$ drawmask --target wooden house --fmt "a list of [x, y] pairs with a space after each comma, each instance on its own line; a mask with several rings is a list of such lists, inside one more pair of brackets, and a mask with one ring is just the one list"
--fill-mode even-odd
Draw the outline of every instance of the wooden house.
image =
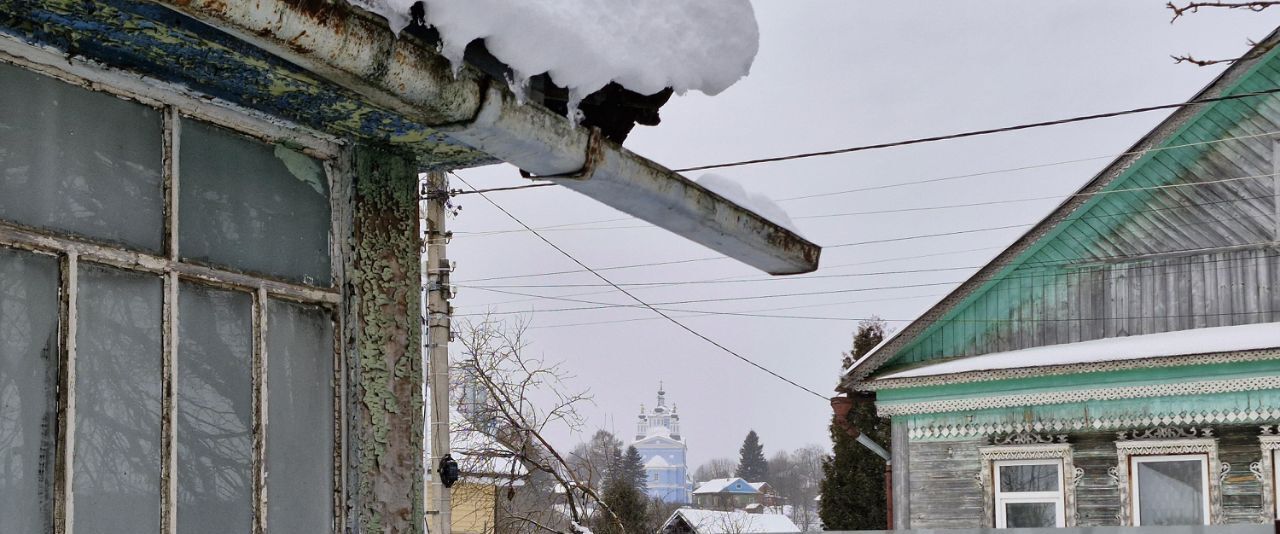
[[[388, 3], [338, 0], [0, 0], [0, 533], [399, 532], [449, 532], [447, 492], [434, 467], [448, 451], [439, 439], [429, 461], [425, 451], [423, 330], [432, 330], [432, 347], [444, 347], [449, 328], [447, 303], [421, 314], [422, 248], [437, 250], [450, 238], [441, 223], [419, 228], [422, 200], [440, 212], [449, 194], [443, 171], [506, 162], [772, 273], [815, 269], [820, 249], [791, 232], [614, 142], [548, 108], [518, 100], [504, 81], [469, 64], [453, 69], [423, 25], [395, 34], [385, 19], [358, 7]], [[448, 264], [441, 262], [426, 270], [434, 301], [448, 291]], [[447, 363], [431, 373], [436, 384], [447, 383]]]
[[1277, 517], [1276, 449], [1280, 446], [1280, 254], [1280, 94], [1280, 54], [1275, 33], [1245, 59], [1234, 64], [1193, 99], [1207, 102], [1181, 107], [997, 257], [924, 314], [846, 369], [842, 388], [853, 395], [874, 396], [878, 412], [892, 421], [892, 507], [895, 528], [934, 528], [1268, 523]]

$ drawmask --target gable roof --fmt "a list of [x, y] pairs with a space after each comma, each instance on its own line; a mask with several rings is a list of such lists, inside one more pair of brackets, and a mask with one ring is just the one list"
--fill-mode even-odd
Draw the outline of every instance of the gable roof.
[[[993, 352], [963, 348], [962, 344], [990, 335], [993, 325], [1017, 311], [1007, 297], [1000, 299], [1001, 291], [1017, 292], [1032, 287], [1030, 280], [1052, 267], [1147, 257], [1269, 242], [1275, 237], [1271, 181], [1259, 182], [1275, 173], [1270, 158], [1219, 141], [1261, 138], [1276, 133], [1276, 117], [1259, 120], [1259, 109], [1274, 116], [1280, 108], [1273, 97], [1258, 96], [1181, 107], [996, 257], [913, 322], [883, 342], [846, 369], [841, 389], [860, 389], [856, 384], [884, 368], [886, 373], [923, 363]], [[1274, 44], [1280, 39], [1275, 31], [1258, 45], [1259, 54], [1230, 67], [1196, 95], [1193, 100], [1275, 91], [1280, 85], [1280, 64]], [[1231, 234], [1211, 225], [1188, 223], [1192, 219], [1232, 222]], [[1257, 200], [1257, 205], [1223, 206], [1224, 199]], [[1190, 216], [1180, 210], [1195, 209]]]
[[663, 532], [675, 521], [682, 520], [697, 534], [782, 534], [797, 533], [801, 531], [786, 515], [774, 514], [755, 514], [738, 511], [729, 512], [682, 508], [675, 511], [658, 531]]
[[730, 478], [713, 479], [706, 482], [699, 486], [693, 493], [699, 495], [723, 493], [752, 494], [759, 493], [758, 489], [741, 478], [734, 477]]

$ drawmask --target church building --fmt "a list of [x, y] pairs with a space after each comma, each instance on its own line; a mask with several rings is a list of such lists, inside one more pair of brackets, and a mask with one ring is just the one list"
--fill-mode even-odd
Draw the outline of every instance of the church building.
[[644, 461], [648, 479], [648, 492], [650, 496], [671, 503], [685, 504], [691, 502], [691, 485], [686, 464], [686, 444], [680, 433], [678, 412], [674, 403], [669, 409], [666, 405], [665, 392], [660, 383], [656, 405], [652, 411], [648, 411], [641, 405], [634, 445]]

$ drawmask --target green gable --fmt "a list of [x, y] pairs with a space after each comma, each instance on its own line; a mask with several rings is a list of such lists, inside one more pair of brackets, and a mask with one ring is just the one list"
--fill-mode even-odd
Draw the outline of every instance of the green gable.
[[[1280, 95], [1262, 95], [1185, 108], [1173, 115], [996, 260], [852, 372], [858, 378], [950, 358], [1120, 336], [1273, 321], [1280, 312], [1280, 295], [1270, 289], [1280, 283], [1280, 264], [1276, 263], [1277, 214], [1273, 153], [1274, 136], [1280, 129]], [[1267, 91], [1280, 87], [1280, 51], [1273, 50], [1261, 58], [1234, 66], [1196, 98], [1204, 98]]]

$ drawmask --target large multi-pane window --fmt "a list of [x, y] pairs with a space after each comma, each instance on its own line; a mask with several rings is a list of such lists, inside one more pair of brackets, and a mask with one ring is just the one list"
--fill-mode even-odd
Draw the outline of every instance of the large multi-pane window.
[[335, 422], [339, 369], [334, 339], [336, 303], [330, 185], [322, 148], [270, 139], [252, 118], [185, 105], [187, 97], [92, 91], [0, 57], [0, 244], [0, 529], [0, 533], [49, 533], [64, 520], [79, 534], [183, 532], [328, 532], [334, 529], [339, 424]]

